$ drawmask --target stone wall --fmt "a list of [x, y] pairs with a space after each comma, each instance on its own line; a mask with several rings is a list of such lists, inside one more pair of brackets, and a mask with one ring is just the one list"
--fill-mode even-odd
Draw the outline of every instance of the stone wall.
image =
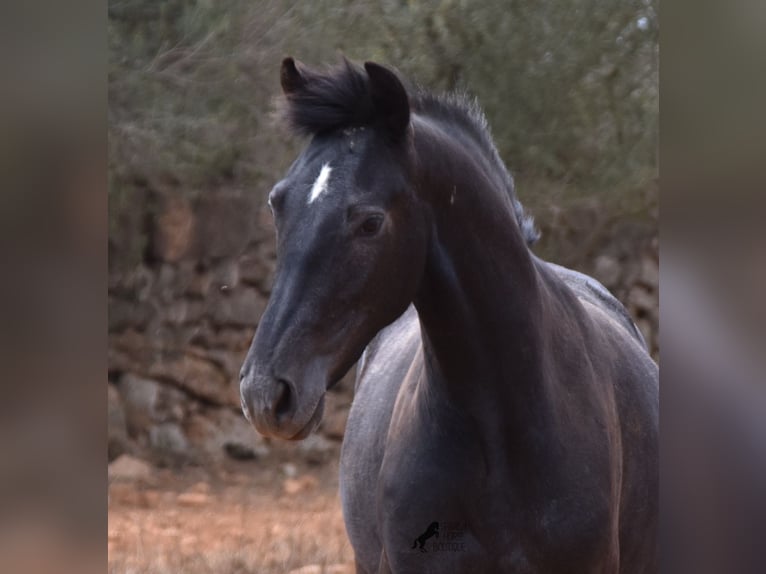
[[[121, 229], [110, 238], [109, 315], [109, 461], [126, 452], [163, 464], [215, 464], [228, 457], [239, 459], [266, 458], [277, 445], [257, 436], [240, 412], [237, 375], [270, 292], [275, 259], [272, 219], [262, 206], [262, 198], [233, 190], [225, 190], [193, 198], [175, 191], [136, 194], [138, 202]], [[658, 255], [656, 241], [644, 234], [616, 232], [606, 235], [580, 268], [595, 275], [629, 306], [656, 355], [658, 350]], [[342, 438], [352, 390], [350, 375], [328, 395], [325, 417], [318, 433], [302, 447], [309, 457], [319, 458]]]
[[[263, 456], [269, 448], [241, 417], [238, 389], [238, 372], [269, 294], [274, 261], [274, 246], [269, 221], [257, 208], [257, 199], [237, 191], [224, 191], [194, 198], [173, 192], [141, 194], [142, 202], [129, 211], [141, 222], [110, 245], [109, 310], [109, 358], [110, 460], [123, 452], [137, 453], [161, 463], [214, 462], [224, 456], [243, 457]], [[136, 259], [135, 236], [146, 238]]]

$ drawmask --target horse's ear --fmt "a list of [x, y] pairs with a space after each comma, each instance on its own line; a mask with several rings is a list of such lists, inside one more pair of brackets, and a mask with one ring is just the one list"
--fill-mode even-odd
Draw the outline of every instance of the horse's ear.
[[372, 101], [377, 114], [382, 120], [383, 125], [394, 139], [398, 139], [404, 136], [408, 127], [410, 119], [410, 109], [407, 91], [395, 73], [380, 65], [372, 62], [366, 62], [364, 66], [369, 78]]
[[280, 79], [282, 88], [285, 95], [289, 95], [303, 88], [306, 84], [306, 80], [299, 70], [299, 64], [291, 57], [287, 57], [282, 61]]

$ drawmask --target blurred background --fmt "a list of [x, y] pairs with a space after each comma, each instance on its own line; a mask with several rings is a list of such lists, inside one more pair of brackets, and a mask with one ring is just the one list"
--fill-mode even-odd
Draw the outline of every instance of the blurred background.
[[325, 417], [317, 434], [297, 445], [259, 438], [240, 414], [237, 374], [270, 292], [274, 260], [273, 227], [264, 198], [305, 143], [289, 137], [272, 122], [281, 59], [289, 54], [309, 65], [335, 64], [342, 54], [356, 61], [373, 60], [397, 68], [407, 79], [435, 91], [463, 90], [475, 95], [485, 111], [501, 155], [516, 179], [518, 196], [537, 221], [543, 237], [534, 250], [543, 257], [594, 275], [626, 304], [658, 360], [658, 20], [656, 0], [609, 2], [592, 0], [534, 2], [427, 0], [277, 2], [246, 0], [110, 0], [108, 7], [108, 197], [108, 346], [109, 572], [287, 572], [300, 568], [302, 573], [350, 572], [351, 550], [345, 537], [337, 493], [337, 459], [352, 395], [352, 372], [328, 397]]

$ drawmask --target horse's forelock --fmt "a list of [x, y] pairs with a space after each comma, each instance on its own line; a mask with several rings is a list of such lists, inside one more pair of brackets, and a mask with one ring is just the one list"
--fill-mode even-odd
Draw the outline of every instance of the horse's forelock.
[[352, 126], [370, 125], [375, 119], [375, 112], [370, 92], [368, 76], [364, 69], [344, 58], [340, 65], [322, 70], [309, 69], [299, 65], [298, 70], [302, 78], [296, 89], [285, 93], [280, 110], [281, 118], [290, 130], [300, 135], [313, 135], [332, 131]]

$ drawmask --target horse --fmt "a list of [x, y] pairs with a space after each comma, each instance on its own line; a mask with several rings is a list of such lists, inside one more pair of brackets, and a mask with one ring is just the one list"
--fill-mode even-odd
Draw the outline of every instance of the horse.
[[[343, 514], [358, 573], [654, 573], [658, 571], [658, 368], [625, 308], [595, 279], [539, 259], [531, 250], [538, 232], [516, 196], [513, 178], [501, 160], [477, 103], [463, 95], [438, 96], [410, 86], [393, 70], [370, 61], [361, 66], [344, 59], [338, 66], [316, 70], [286, 57], [281, 66], [281, 116], [293, 133], [311, 140], [268, 196], [276, 227], [277, 261], [272, 293], [240, 373], [243, 413], [261, 435], [301, 440], [316, 428], [322, 418], [325, 392], [357, 363], [355, 394], [341, 451], [340, 490]], [[442, 524], [440, 550], [424, 553], [410, 547], [424, 524]]]

